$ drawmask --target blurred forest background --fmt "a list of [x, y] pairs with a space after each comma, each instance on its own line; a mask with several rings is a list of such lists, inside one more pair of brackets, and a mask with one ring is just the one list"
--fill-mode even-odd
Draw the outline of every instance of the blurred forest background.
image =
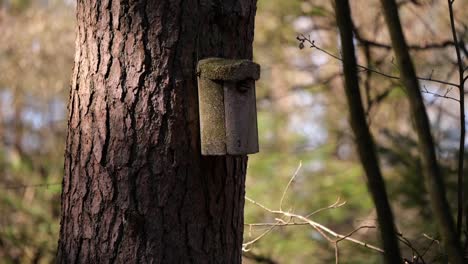
[[[318, 212], [310, 218], [340, 233], [346, 234], [363, 225], [375, 225], [375, 212], [366, 188], [360, 163], [354, 149], [343, 88], [340, 62], [319, 49], [306, 46], [301, 49], [296, 37], [301, 34], [309, 35], [319, 47], [339, 57], [339, 40], [331, 1], [307, 0], [258, 0], [254, 52], [255, 61], [262, 65], [262, 76], [257, 86], [257, 102], [261, 153], [250, 156], [247, 180], [247, 196], [273, 209], [278, 209], [284, 189], [301, 161], [302, 165], [283, 202], [283, 210], [305, 215], [334, 203], [339, 198], [347, 203], [337, 208]], [[73, 0], [0, 0], [0, 263], [52, 263], [55, 255], [59, 228], [59, 212], [69, 84], [74, 57], [75, 17]], [[377, 144], [398, 229], [411, 246], [401, 245], [406, 257], [412, 256], [412, 247], [426, 254], [425, 258], [435, 264], [441, 261], [437, 243], [429, 237], [437, 238], [422, 179], [415, 139], [405, 93], [398, 81], [364, 70], [360, 76], [366, 111]], [[425, 78], [456, 82], [458, 73], [446, 1], [426, 0], [400, 2], [400, 13], [418, 75]], [[274, 227], [268, 234], [249, 246], [245, 256], [245, 263], [334, 263], [335, 253], [332, 246], [318, 232], [306, 225]], [[449, 86], [427, 81], [422, 83], [426, 102], [453, 210], [456, 204], [456, 174], [459, 134], [458, 91]], [[398, 77], [379, 0], [352, 0], [358, 60], [361, 65]], [[366, 248], [343, 241], [340, 245], [340, 263], [379, 263], [381, 255]], [[468, 56], [468, 1], [456, 0], [455, 5], [456, 26], [464, 59]], [[276, 216], [246, 201], [245, 223], [274, 223]], [[352, 237], [377, 245], [376, 229], [362, 229]], [[256, 238], [271, 227], [245, 225], [245, 242]]]

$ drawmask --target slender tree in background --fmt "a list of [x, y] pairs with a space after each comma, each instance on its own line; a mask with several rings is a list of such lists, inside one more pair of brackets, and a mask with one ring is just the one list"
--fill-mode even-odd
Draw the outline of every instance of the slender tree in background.
[[[457, 234], [461, 237], [463, 222], [464, 200], [464, 169], [465, 138], [466, 131], [465, 126], [465, 113], [464, 86], [466, 79], [464, 76], [465, 69], [460, 50], [460, 45], [465, 45], [459, 42], [456, 30], [454, 14], [453, 10], [453, 6], [454, 0], [447, 0], [449, 11], [450, 21], [452, 33], [457, 60], [459, 83], [458, 88], [459, 92], [460, 134], [458, 157], [458, 164], [457, 168], [458, 178], [457, 180], [458, 184], [457, 197], [458, 195], [457, 219], [456, 223], [457, 227]], [[466, 213], [468, 218], [468, 210]]]
[[431, 133], [429, 120], [426, 112], [417, 77], [408, 49], [399, 18], [397, 3], [393, 0], [381, 0], [382, 5], [385, 18], [390, 34], [391, 39], [401, 76], [401, 80], [408, 94], [412, 114], [416, 132], [418, 136], [419, 147], [426, 187], [429, 194], [429, 198], [432, 210], [438, 225], [438, 228], [444, 244], [446, 252], [451, 263], [464, 263], [460, 242], [456, 231], [455, 226], [447, 200], [444, 183], [437, 161], [433, 139]]
[[164, 1], [110, 0], [104, 1], [77, 1], [77, 31], [75, 64], [70, 95], [68, 133], [65, 160], [65, 176], [63, 181], [61, 226], [57, 263], [240, 263], [243, 229], [244, 188], [247, 158], [242, 156], [201, 157], [200, 152], [196, 76], [195, 68], [198, 60], [207, 57], [242, 58], [251, 59], [256, 0], [202, 1]]
[[385, 252], [384, 254], [385, 262], [389, 264], [401, 263], [402, 260], [398, 243], [392, 211], [388, 200], [384, 181], [381, 172], [373, 140], [367, 124], [359, 88], [359, 84], [353, 40], [353, 26], [349, 4], [348, 0], [335, 0], [336, 19], [340, 34], [341, 42], [341, 48], [343, 59], [343, 68], [345, 80], [345, 90], [350, 113], [350, 123], [355, 136], [356, 143], [361, 162], [367, 176], [367, 184], [376, 208], [379, 226]]

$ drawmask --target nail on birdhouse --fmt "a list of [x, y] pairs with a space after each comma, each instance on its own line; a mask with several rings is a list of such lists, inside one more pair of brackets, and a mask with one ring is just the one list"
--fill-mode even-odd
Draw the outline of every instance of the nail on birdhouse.
[[218, 58], [207, 58], [199, 61], [197, 68], [198, 78], [199, 110], [200, 119], [201, 149], [202, 155], [243, 155], [255, 153], [259, 152], [255, 90], [255, 81], [259, 79], [260, 75], [260, 66], [249, 60], [234, 60]]

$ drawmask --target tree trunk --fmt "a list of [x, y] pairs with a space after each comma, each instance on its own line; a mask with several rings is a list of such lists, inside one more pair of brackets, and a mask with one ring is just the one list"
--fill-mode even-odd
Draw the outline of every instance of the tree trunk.
[[415, 129], [418, 137], [419, 150], [425, 179], [425, 183], [429, 197], [431, 208], [438, 225], [438, 229], [443, 241], [445, 249], [449, 259], [452, 264], [464, 263], [459, 237], [457, 235], [449, 204], [446, 197], [445, 186], [438, 164], [429, 121], [424, 104], [415, 70], [408, 49], [401, 25], [398, 12], [398, 8], [395, 0], [381, 0], [383, 11], [390, 35], [398, 67], [401, 74], [402, 83], [408, 94], [411, 112], [413, 117]]
[[77, 31], [75, 64], [70, 94], [68, 130], [62, 198], [62, 215], [57, 263], [241, 263], [241, 252], [243, 229], [244, 187], [247, 156], [200, 156], [196, 73], [197, 60], [213, 56], [228, 58], [251, 58], [256, 0], [197, 1], [193, 0], [128, 1], [81, 1], [77, 3]]
[[345, 90], [350, 113], [350, 123], [355, 136], [356, 143], [361, 162], [366, 174], [368, 188], [374, 202], [376, 209], [381, 237], [385, 251], [384, 255], [385, 263], [390, 264], [402, 263], [402, 260], [397, 238], [393, 215], [388, 199], [384, 181], [379, 164], [379, 162], [372, 137], [367, 123], [360, 93], [357, 66], [353, 41], [353, 28], [352, 23], [351, 12], [348, 0], [335, 0], [336, 19], [340, 34], [341, 42], [341, 48], [343, 59], [343, 70], [345, 78]]

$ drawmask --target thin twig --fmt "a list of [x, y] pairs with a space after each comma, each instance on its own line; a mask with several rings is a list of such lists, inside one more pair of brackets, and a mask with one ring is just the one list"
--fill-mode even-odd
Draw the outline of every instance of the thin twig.
[[423, 236], [428, 239], [435, 242], [439, 245], [440, 245], [440, 241], [424, 233], [423, 232]]
[[[307, 37], [305, 35], [302, 34], [296, 38], [301, 42], [300, 48], [304, 46], [303, 42], [307, 42], [311, 46], [309, 47], [314, 48], [320, 51], [337, 60], [342, 61], [342, 58], [324, 49], [323, 49], [316, 45], [314, 41], [310, 39], [310, 37], [311, 36]], [[366, 71], [370, 71], [377, 74], [385, 77], [391, 79], [395, 79], [399, 80], [402, 79], [398, 76], [391, 75], [386, 73], [369, 68], [359, 64], [357, 64], [357, 67], [362, 69]], [[440, 80], [427, 77], [417, 77], [417, 79], [424, 81], [433, 82], [437, 83], [451, 86], [458, 87], [458, 84], [453, 83], [451, 82]]]
[[337, 243], [343, 240], [348, 237], [350, 237], [362, 229], [371, 229], [376, 228], [376, 226], [364, 225], [365, 226], [361, 226], [352, 231], [346, 235], [342, 238], [337, 239], [335, 242], [336, 243]]
[[412, 253], [413, 259], [417, 260], [421, 260], [422, 262], [422, 264], [425, 264], [425, 262], [422, 255], [419, 252], [406, 237], [403, 236], [403, 234], [399, 233], [397, 234], [400, 241], [401, 242], [405, 245], [410, 249], [411, 249]]
[[273, 225], [268, 229], [260, 235], [254, 239], [248, 242], [243, 244], [242, 247], [242, 251], [246, 252], [250, 251], [250, 250], [249, 246], [255, 243], [259, 240], [265, 236], [269, 233], [282, 222], [278, 221], [275, 225]]
[[375, 228], [377, 227], [373, 226], [360, 226], [343, 237], [338, 239], [334, 241], [335, 257], [335, 263], [338, 264], [339, 262], [339, 250], [338, 243], [343, 240], [344, 240], [348, 237], [350, 237], [357, 232], [362, 229], [368, 228], [366, 229]]
[[434, 244], [435, 240], [431, 240], [430, 244], [428, 246], [424, 251], [421, 256], [424, 257], [429, 250], [432, 246]]
[[339, 250], [338, 245], [336, 242], [334, 246], [335, 252], [335, 264], [339, 264]]
[[449, 96], [446, 94], [451, 90], [447, 89], [447, 92], [443, 95], [429, 91], [423, 86], [423, 89], [420, 91], [423, 93], [430, 94], [434, 96], [435, 97], [444, 98], [452, 100], [458, 102], [460, 102], [460, 100], [456, 98]]
[[274, 226], [272, 225], [279, 226], [298, 226], [309, 225], [309, 223], [305, 222], [292, 222], [288, 223], [252, 223], [246, 223], [243, 225], [251, 227]]
[[346, 204], [346, 201], [341, 202], [340, 199], [340, 197], [338, 197], [337, 201], [331, 205], [330, 206], [318, 209], [307, 215], [306, 216], [308, 219], [311, 216], [323, 211], [330, 209], [334, 209], [342, 206]]
[[300, 161], [298, 167], [297, 166], [296, 170], [286, 186], [283, 192], [280, 202], [280, 210], [282, 210], [283, 201], [288, 190], [290, 186], [294, 180], [297, 175], [299, 171], [302, 166], [302, 161]]
[[278, 264], [278, 262], [273, 259], [269, 257], [264, 255], [260, 255], [250, 251], [248, 252], [243, 252], [242, 256], [249, 259], [253, 260], [256, 263], [275, 264]]
[[9, 190], [22, 189], [35, 188], [39, 188], [43, 187], [48, 188], [52, 186], [57, 186], [63, 184], [61, 183], [40, 183], [42, 184], [24, 185], [18, 185], [4, 186], [0, 186], [0, 189]]

